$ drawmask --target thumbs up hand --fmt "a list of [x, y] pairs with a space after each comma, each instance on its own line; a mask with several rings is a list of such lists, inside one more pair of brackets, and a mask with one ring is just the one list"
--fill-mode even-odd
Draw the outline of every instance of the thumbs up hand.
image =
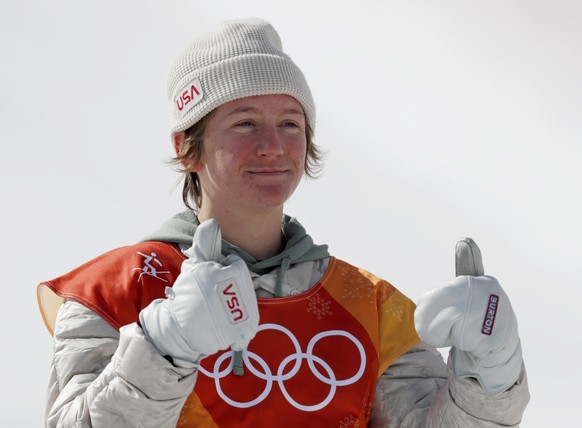
[[236, 255], [230, 255], [220, 264], [222, 239], [217, 220], [211, 219], [202, 223], [195, 233], [192, 247], [185, 252], [188, 257], [182, 264], [181, 271], [172, 288], [166, 290], [167, 299], [157, 299], [140, 312], [140, 321], [145, 334], [162, 355], [170, 355], [177, 366], [192, 367], [204, 356], [213, 354], [229, 347], [237, 351], [245, 349], [256, 333], [259, 321], [258, 307], [251, 276], [244, 261]]
[[469, 237], [458, 242], [456, 249], [456, 265], [457, 277], [447, 285], [427, 292], [419, 299], [414, 317], [417, 333], [424, 342], [435, 347], [451, 347], [452, 368], [455, 375], [461, 377], [476, 377], [487, 392], [493, 395], [505, 391], [515, 383], [519, 377], [522, 365], [522, 355], [515, 314], [508, 298], [496, 279], [490, 276], [485, 276], [479, 248]]

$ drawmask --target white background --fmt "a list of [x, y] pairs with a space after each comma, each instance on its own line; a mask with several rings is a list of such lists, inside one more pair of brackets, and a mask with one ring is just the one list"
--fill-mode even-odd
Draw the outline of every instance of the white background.
[[316, 140], [328, 153], [323, 177], [303, 183], [286, 208], [299, 219], [318, 243], [329, 243], [332, 253], [388, 279], [415, 301], [425, 289], [445, 283], [453, 276], [453, 248], [458, 237], [472, 236], [482, 249], [487, 273], [497, 276], [509, 293], [518, 316], [532, 397], [522, 427], [572, 426], [579, 418], [581, 319], [582, 166], [582, 3], [575, 0], [537, 0], [277, 1], [62, 1], [20, 0], [0, 5], [0, 89], [1, 259], [2, 273], [0, 380], [2, 396], [1, 427], [41, 427], [52, 342], [38, 312], [35, 294], [36, 283], [59, 275], [107, 250], [137, 241], [182, 208], [177, 174], [164, 162], [172, 155], [168, 133], [169, 111], [165, 96], [165, 77], [170, 62], [191, 38], [227, 18], [261, 16], [272, 22], [282, 36], [284, 47], [305, 72], [318, 106]]

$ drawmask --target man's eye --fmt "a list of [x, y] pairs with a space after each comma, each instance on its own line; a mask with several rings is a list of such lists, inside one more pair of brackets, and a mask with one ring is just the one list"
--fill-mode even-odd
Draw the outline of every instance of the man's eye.
[[288, 122], [284, 122], [284, 126], [287, 127], [298, 127], [298, 124], [296, 122], [292, 121], [286, 121]]
[[252, 121], [241, 121], [236, 124], [236, 126], [246, 127], [254, 125]]

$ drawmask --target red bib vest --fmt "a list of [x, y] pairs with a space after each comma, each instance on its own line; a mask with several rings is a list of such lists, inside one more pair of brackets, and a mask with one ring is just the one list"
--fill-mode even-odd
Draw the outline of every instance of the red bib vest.
[[[414, 304], [387, 282], [335, 258], [331, 258], [328, 270], [317, 285], [307, 292], [296, 296], [273, 299], [258, 299], [260, 319], [259, 331], [243, 354], [244, 376], [235, 376], [232, 372], [233, 351], [220, 352], [202, 360], [195, 388], [183, 407], [177, 426], [198, 427], [229, 427], [366, 426], [377, 379], [396, 358], [418, 343], [413, 321]], [[57, 297], [74, 299], [96, 312], [116, 328], [138, 320], [139, 312], [155, 298], [165, 298], [164, 287], [172, 285], [179, 272], [184, 257], [174, 245], [160, 242], [146, 242], [111, 251], [54, 280], [41, 284], [38, 291], [39, 301], [47, 327], [53, 332], [57, 304], [51, 304]]]

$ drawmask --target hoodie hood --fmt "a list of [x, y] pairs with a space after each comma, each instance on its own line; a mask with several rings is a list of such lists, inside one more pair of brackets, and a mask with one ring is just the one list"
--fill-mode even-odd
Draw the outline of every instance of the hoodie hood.
[[[260, 275], [270, 272], [275, 268], [281, 266], [283, 271], [287, 270], [287, 267], [300, 262], [320, 260], [329, 257], [328, 246], [315, 244], [302, 225], [294, 218], [283, 214], [282, 223], [282, 232], [285, 238], [285, 246], [282, 252], [270, 258], [261, 261], [257, 260], [245, 251], [223, 240], [222, 245], [222, 253], [225, 257], [233, 253], [238, 255], [244, 260], [251, 271]], [[162, 224], [158, 230], [144, 238], [143, 241], [164, 241], [188, 247], [190, 246], [198, 225], [198, 221], [195, 214], [192, 210], [188, 210], [179, 213]]]
[[191, 246], [194, 234], [197, 228], [198, 221], [193, 211], [187, 210], [177, 214], [168, 220], [164, 222], [160, 228], [151, 234], [143, 238], [141, 242], [148, 241], [160, 241], [172, 243], [182, 246], [184, 245], [188, 247]]

